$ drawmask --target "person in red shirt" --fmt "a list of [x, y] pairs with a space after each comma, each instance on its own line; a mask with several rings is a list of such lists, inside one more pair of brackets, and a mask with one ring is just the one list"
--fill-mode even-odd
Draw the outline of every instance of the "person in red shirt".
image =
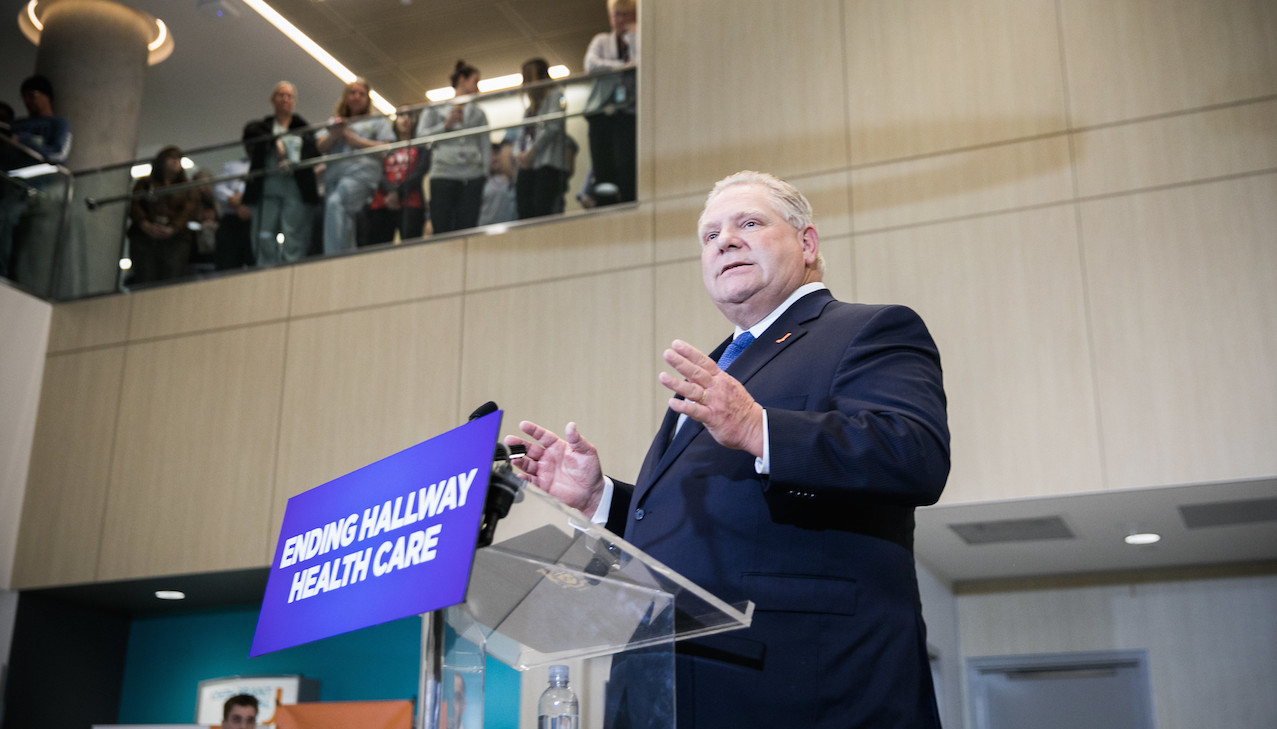
[[[397, 229], [402, 241], [419, 238], [427, 234], [427, 205], [423, 191], [422, 182], [430, 167], [431, 153], [427, 145], [403, 147], [388, 153], [383, 161], [383, 175], [369, 207], [369, 226], [368, 245], [392, 242]], [[394, 127], [397, 141], [404, 141], [412, 138], [417, 122], [417, 112], [401, 112], [396, 116]]]

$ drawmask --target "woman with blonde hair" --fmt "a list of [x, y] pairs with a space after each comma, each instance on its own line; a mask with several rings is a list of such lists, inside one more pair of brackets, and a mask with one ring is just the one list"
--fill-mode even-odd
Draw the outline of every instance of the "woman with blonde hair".
[[[372, 198], [382, 174], [381, 158], [377, 155], [365, 154], [329, 162], [324, 173], [324, 215], [323, 246], [325, 255], [356, 248], [356, 222], [359, 215]], [[387, 119], [379, 113], [372, 113], [368, 83], [360, 77], [347, 84], [328, 127], [315, 133], [318, 150], [324, 155], [352, 153], [394, 141], [395, 135]]]

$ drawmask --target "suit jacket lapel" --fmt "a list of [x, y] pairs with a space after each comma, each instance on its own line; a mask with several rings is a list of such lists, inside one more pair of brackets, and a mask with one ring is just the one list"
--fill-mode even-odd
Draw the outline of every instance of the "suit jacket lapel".
[[[772, 359], [807, 333], [803, 323], [815, 318], [832, 299], [832, 295], [826, 288], [805, 296], [790, 306], [755, 342], [745, 349], [731, 366], [731, 374], [744, 385]], [[671, 410], [667, 410], [661, 427], [648, 452], [635, 485], [633, 503], [637, 504], [649, 488], [670, 466], [704, 428], [702, 424], [689, 418], [671, 440], [670, 436], [679, 416]], [[733, 338], [728, 337], [710, 354], [716, 361]]]
[[[642, 492], [646, 491], [646, 486], [655, 480], [656, 469], [663, 471], [675, 454], [683, 449], [690, 440], [689, 431], [699, 432], [703, 428], [701, 424], [689, 418], [675, 435], [679, 415], [672, 410], [667, 409], [660, 427], [649, 448], [636, 481], [636, 491], [634, 499], [636, 503]], [[716, 361], [733, 339], [729, 336], [709, 355]]]

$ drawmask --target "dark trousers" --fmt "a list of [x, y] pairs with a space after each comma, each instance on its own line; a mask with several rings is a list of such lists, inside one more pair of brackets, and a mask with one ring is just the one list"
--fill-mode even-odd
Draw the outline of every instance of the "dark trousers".
[[139, 233], [130, 236], [130, 257], [132, 265], [129, 281], [130, 285], [136, 285], [170, 280], [182, 277], [189, 273], [188, 268], [193, 246], [191, 238], [182, 231], [166, 239], [154, 239]]
[[234, 214], [220, 216], [215, 242], [214, 263], [215, 270], [229, 270], [255, 266], [255, 259], [251, 236], [251, 220], [244, 220]]
[[424, 208], [406, 207], [397, 210], [384, 208], [368, 210], [368, 244], [373, 245], [393, 242], [395, 230], [399, 231], [401, 240], [408, 240], [423, 237], [426, 212]]
[[567, 181], [565, 171], [549, 166], [519, 170], [516, 181], [516, 199], [519, 220], [553, 214], [563, 210], [563, 197]]
[[[616, 184], [619, 190], [618, 202], [628, 202], [636, 200], [636, 115], [618, 111], [612, 114], [597, 114], [588, 116], [590, 152], [595, 185], [606, 182]], [[613, 201], [604, 199], [603, 204]]]
[[433, 231], [435, 235], [450, 231], [471, 228], [477, 225], [482, 199], [485, 178], [481, 177], [469, 180], [440, 179], [432, 178], [430, 182], [430, 208]]

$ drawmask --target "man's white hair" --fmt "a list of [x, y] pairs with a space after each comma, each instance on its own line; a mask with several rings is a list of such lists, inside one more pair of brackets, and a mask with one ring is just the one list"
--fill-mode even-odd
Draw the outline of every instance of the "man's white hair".
[[[810, 202], [798, 189], [788, 182], [768, 173], [750, 170], [744, 170], [728, 176], [717, 182], [708, 195], [701, 216], [716, 196], [729, 187], [746, 184], [757, 185], [765, 189], [774, 207], [792, 227], [800, 231], [810, 225], [814, 225], [812, 208]], [[825, 266], [823, 255], [817, 255], [816, 268], [823, 273]], [[698, 219], [698, 230], [701, 223]]]
[[768, 173], [746, 170], [729, 176], [717, 182], [707, 197], [705, 204], [706, 209], [712, 200], [725, 189], [736, 185], [747, 184], [759, 185], [767, 189], [774, 205], [789, 224], [797, 229], [801, 229], [813, 224], [813, 215], [810, 203], [804, 195], [791, 184]]

